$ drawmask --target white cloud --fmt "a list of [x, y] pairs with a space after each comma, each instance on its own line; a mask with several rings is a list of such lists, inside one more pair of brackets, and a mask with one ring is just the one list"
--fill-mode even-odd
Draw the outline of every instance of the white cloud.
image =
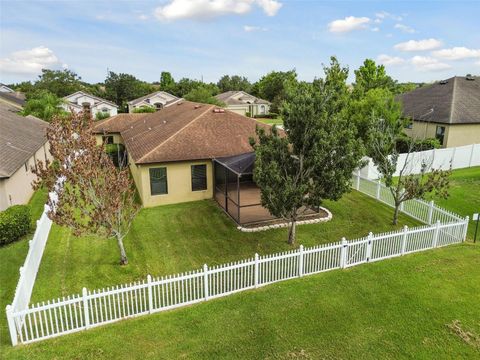
[[371, 30], [371, 31], [376, 32], [380, 31], [380, 28], [378, 27], [373, 27]]
[[451, 65], [444, 63], [441, 62], [437, 59], [431, 57], [419, 56], [414, 56], [410, 61], [418, 70], [425, 71], [438, 71], [447, 69], [451, 68]]
[[403, 20], [402, 16], [400, 16], [384, 11], [380, 11], [382, 12], [378, 12], [375, 14], [376, 18], [376, 22], [381, 22], [385, 19], [391, 19], [397, 21], [401, 21]]
[[155, 17], [161, 20], [165, 21], [183, 19], [209, 19], [225, 15], [244, 15], [252, 10], [253, 4], [259, 7], [269, 16], [274, 16], [283, 5], [277, 0], [192, 0], [170, 0], [168, 4], [157, 7], [154, 12]]
[[429, 39], [417, 40], [412, 40], [405, 42], [400, 43], [395, 45], [394, 48], [397, 50], [409, 52], [414, 51], [421, 51], [432, 50], [438, 48], [442, 46], [442, 41], [432, 38]]
[[17, 74], [35, 74], [40, 73], [42, 69], [47, 68], [61, 68], [59, 67], [67, 68], [67, 64], [62, 64], [52, 50], [43, 46], [39, 46], [28, 50], [24, 50], [13, 52], [8, 57], [0, 59], [0, 71], [4, 73]]
[[377, 62], [384, 65], [392, 65], [392, 66], [404, 64], [406, 61], [406, 60], [400, 57], [391, 56], [384, 54], [382, 54], [377, 57]]
[[409, 33], [415, 33], [415, 29], [413, 29], [413, 28], [403, 24], [398, 23], [396, 24], [395, 24], [394, 28], [401, 30], [402, 32]]
[[464, 47], [455, 47], [448, 49], [443, 49], [435, 51], [432, 54], [437, 57], [449, 60], [459, 60], [473, 58], [480, 58], [480, 49], [471, 49]]
[[344, 32], [348, 32], [354, 30], [363, 29], [367, 27], [367, 25], [371, 20], [367, 17], [359, 17], [349, 16], [344, 19], [335, 20], [329, 23], [328, 26], [330, 32], [337, 32], [339, 33]]
[[244, 25], [243, 29], [244, 29], [245, 32], [265, 31], [267, 31], [267, 28], [263, 27], [256, 26]]

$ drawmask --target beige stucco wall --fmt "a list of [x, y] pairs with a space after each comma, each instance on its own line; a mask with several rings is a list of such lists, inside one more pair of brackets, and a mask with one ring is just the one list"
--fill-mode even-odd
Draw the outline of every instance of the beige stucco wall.
[[[265, 114], [265, 115], [269, 113], [269, 105], [267, 104], [243, 104], [241, 105], [231, 105], [227, 106], [227, 109], [234, 112], [245, 116], [247, 112], [251, 112], [250, 116], [260, 115]], [[265, 112], [261, 114], [261, 108], [260, 110], [261, 105], [265, 107]]]
[[25, 169], [25, 165], [23, 165], [9, 178], [0, 180], [0, 211], [12, 205], [23, 204], [27, 204], [33, 193], [32, 182], [36, 177], [30, 170], [30, 166], [34, 166], [36, 159], [45, 162], [45, 157], [51, 159], [48, 149], [48, 145], [46, 144], [37, 150], [37, 152], [26, 162], [27, 170]]
[[480, 143], [480, 124], [458, 124], [452, 125], [433, 123], [422, 122], [414, 121], [412, 129], [405, 129], [405, 133], [410, 136], [413, 136], [418, 139], [432, 138], [436, 138], [436, 130], [437, 126], [445, 126], [445, 130], [444, 143], [442, 147], [453, 147], [473, 144], [476, 143]]
[[[136, 166], [135, 164], [130, 164], [130, 168], [139, 193], [144, 207], [151, 207], [161, 205], [209, 199], [213, 197], [213, 170], [212, 160], [202, 161], [180, 162]], [[160, 195], [151, 195], [150, 185], [149, 168], [167, 167], [167, 178], [168, 194]], [[207, 164], [207, 189], [199, 191], [192, 191], [191, 176], [191, 165], [198, 165], [201, 164]]]

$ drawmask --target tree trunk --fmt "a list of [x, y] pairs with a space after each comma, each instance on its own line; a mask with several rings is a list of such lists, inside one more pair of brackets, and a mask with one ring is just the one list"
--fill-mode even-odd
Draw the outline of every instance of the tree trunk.
[[117, 242], [120, 252], [121, 259], [120, 260], [120, 265], [126, 265], [128, 264], [128, 260], [127, 257], [123, 243], [123, 238], [121, 235], [117, 235]]
[[392, 220], [393, 225], [397, 225], [398, 221], [398, 217], [399, 213], [400, 203], [395, 203], [395, 207], [394, 211], [393, 222]]
[[291, 246], [292, 245], [295, 243], [296, 237], [296, 219], [293, 219], [290, 223], [289, 231], [288, 236], [288, 242]]

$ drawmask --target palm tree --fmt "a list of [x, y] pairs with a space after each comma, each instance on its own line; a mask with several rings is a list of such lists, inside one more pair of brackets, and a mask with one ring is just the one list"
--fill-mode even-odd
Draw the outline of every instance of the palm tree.
[[28, 99], [22, 112], [23, 116], [31, 115], [35, 116], [44, 120], [50, 122], [53, 116], [56, 115], [61, 114], [65, 112], [61, 107], [61, 105], [64, 101], [51, 92], [44, 90], [40, 90], [42, 91], [37, 92], [29, 99]]

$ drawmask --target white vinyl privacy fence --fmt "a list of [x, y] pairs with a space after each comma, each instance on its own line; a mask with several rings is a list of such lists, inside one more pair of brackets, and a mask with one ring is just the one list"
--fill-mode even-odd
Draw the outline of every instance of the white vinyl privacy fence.
[[[366, 237], [348, 241], [344, 238], [338, 242], [306, 248], [302, 246], [298, 249], [276, 254], [260, 256], [256, 254], [251, 258], [232, 263], [198, 269], [185, 273], [155, 278], [148, 275], [143, 281], [91, 291], [84, 288], [82, 293], [64, 298], [40, 303], [19, 309], [11, 306], [7, 307], [7, 315], [12, 344], [16, 345], [19, 341], [24, 344], [95, 327], [128, 318], [153, 313], [200, 302], [280, 281], [304, 276], [334, 269], [340, 269], [461, 242], [465, 240], [468, 223], [468, 218], [464, 219], [431, 203], [415, 200], [404, 203], [403, 212], [427, 224], [410, 229], [406, 226], [401, 230], [378, 234], [371, 233]], [[353, 185], [356, 189], [391, 206], [392, 200], [388, 190], [381, 184], [354, 175]]]
[[[480, 166], [480, 144], [468, 145], [450, 148], [428, 150], [409, 154], [400, 154], [397, 164], [397, 168], [394, 175], [398, 176], [405, 164], [404, 174], [420, 174], [422, 163], [428, 164], [430, 168], [446, 170], [450, 169], [456, 169]], [[377, 168], [373, 163], [371, 158], [364, 158], [368, 161], [367, 165], [360, 170], [361, 175], [366, 178], [373, 179], [378, 179], [380, 175]]]

